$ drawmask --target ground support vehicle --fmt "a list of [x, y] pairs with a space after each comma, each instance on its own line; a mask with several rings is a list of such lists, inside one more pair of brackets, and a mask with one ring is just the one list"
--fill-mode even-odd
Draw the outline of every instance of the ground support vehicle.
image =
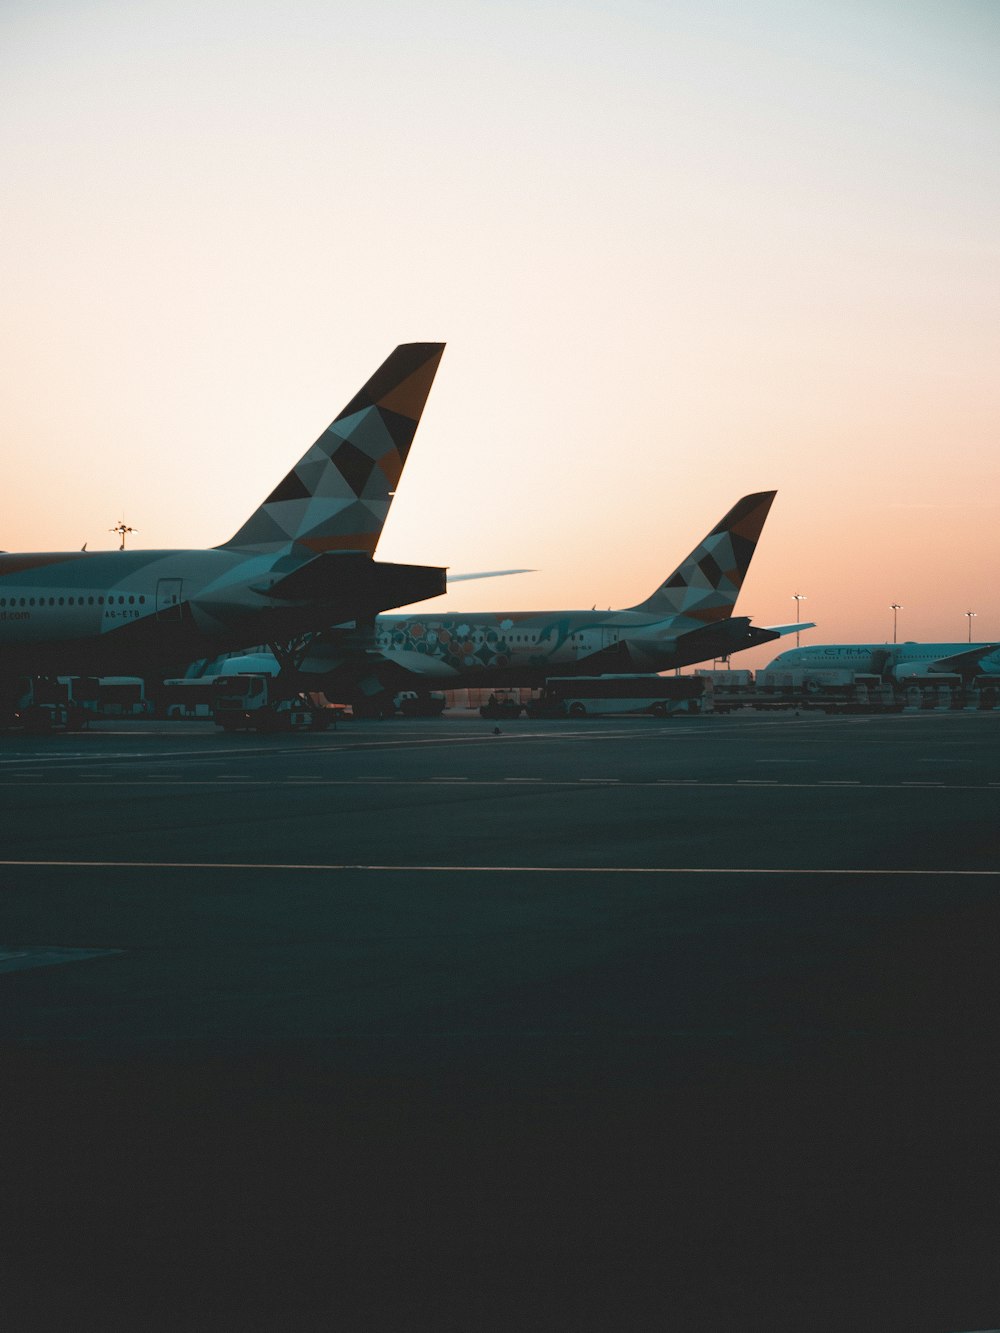
[[982, 675], [974, 678], [966, 693], [966, 707], [974, 708], [980, 710], [992, 710], [1000, 706], [1000, 678], [994, 675]]
[[279, 692], [272, 677], [258, 673], [217, 677], [214, 683], [213, 710], [216, 725], [227, 731], [250, 729], [260, 732], [303, 730], [325, 730], [334, 718], [334, 710], [324, 707], [304, 694]]
[[180, 678], [165, 680], [155, 694], [156, 710], [158, 716], [168, 719], [211, 718], [213, 714], [213, 704], [215, 684], [214, 678]]
[[369, 696], [355, 698], [350, 705], [355, 718], [376, 719], [386, 719], [398, 716], [409, 717], [437, 717], [444, 711], [447, 701], [443, 691], [404, 691], [394, 694], [384, 690]]
[[56, 731], [71, 731], [85, 729], [89, 720], [87, 711], [73, 699], [68, 680], [49, 677], [23, 677], [20, 681], [13, 711], [7, 723], [10, 727], [38, 734]]
[[421, 717], [438, 716], [445, 710], [446, 700], [444, 692], [432, 691], [404, 691], [393, 697], [394, 711], [404, 717]]
[[582, 717], [594, 715], [625, 714], [650, 714], [661, 717], [712, 711], [712, 681], [696, 676], [670, 676], [629, 674], [616, 674], [593, 677], [550, 677], [546, 681], [540, 697], [528, 705], [529, 715], [535, 717]]
[[753, 706], [755, 694], [753, 671], [738, 669], [717, 670], [713, 669], [697, 669], [693, 674], [706, 682], [706, 688], [710, 687], [713, 713], [727, 713], [740, 708]]
[[960, 674], [944, 673], [934, 673], [923, 675], [911, 675], [895, 674], [895, 687], [905, 711], [949, 711], [965, 707], [967, 693]]
[[757, 671], [751, 705], [757, 709], [795, 708], [810, 711], [857, 713], [896, 711], [902, 706], [891, 684], [876, 674], [854, 672], [844, 669], [825, 669], [821, 670], [763, 670]]
[[491, 719], [513, 719], [519, 717], [524, 706], [521, 701], [519, 690], [496, 690], [479, 709], [480, 717]]

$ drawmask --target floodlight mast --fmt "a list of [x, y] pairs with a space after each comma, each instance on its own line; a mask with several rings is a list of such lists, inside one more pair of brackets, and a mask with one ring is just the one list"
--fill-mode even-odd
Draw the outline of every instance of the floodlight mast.
[[125, 523], [124, 520], [121, 520], [109, 531], [120, 536], [120, 543], [119, 550], [125, 550], [126, 535], [138, 531]]

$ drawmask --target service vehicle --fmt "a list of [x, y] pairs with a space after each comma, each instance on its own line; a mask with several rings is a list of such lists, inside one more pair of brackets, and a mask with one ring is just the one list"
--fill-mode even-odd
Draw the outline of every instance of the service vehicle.
[[524, 707], [522, 703], [519, 690], [499, 689], [492, 693], [485, 703], [480, 706], [479, 712], [482, 717], [490, 719], [513, 719], [519, 717]]
[[80, 730], [86, 728], [89, 718], [85, 709], [73, 699], [68, 681], [50, 677], [26, 677], [20, 678], [14, 708], [9, 718], [9, 726], [29, 732], [38, 733]]
[[268, 732], [300, 730], [325, 730], [335, 718], [335, 710], [331, 709], [304, 693], [289, 694], [277, 691], [274, 680], [270, 675], [248, 674], [215, 677], [212, 698], [212, 707], [216, 725], [227, 731], [246, 729]]
[[701, 677], [624, 674], [613, 674], [591, 677], [551, 677], [546, 680], [541, 696], [528, 705], [529, 715], [535, 717], [575, 717], [615, 714], [649, 714], [662, 717], [670, 715], [709, 712], [712, 706], [712, 682]]

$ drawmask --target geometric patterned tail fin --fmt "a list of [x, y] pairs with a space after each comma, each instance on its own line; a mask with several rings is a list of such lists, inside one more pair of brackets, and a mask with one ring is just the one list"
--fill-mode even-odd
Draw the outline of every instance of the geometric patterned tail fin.
[[316, 553], [339, 550], [361, 551], [373, 555], [444, 348], [444, 343], [415, 343], [399, 345], [259, 508], [223, 547], [268, 551], [296, 542]]
[[709, 624], [725, 619], [731, 615], [776, 491], [768, 491], [747, 496], [740, 500], [711, 531], [678, 568], [647, 600], [628, 610], [653, 614], [661, 618], [676, 616], [689, 619], [695, 624]]

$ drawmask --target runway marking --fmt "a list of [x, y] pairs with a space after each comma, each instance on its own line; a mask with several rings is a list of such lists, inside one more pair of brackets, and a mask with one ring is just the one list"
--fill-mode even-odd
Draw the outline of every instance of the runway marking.
[[[304, 776], [278, 779], [273, 776], [217, 775], [205, 778], [165, 777], [139, 774], [117, 778], [56, 778], [34, 773], [32, 777], [45, 778], [45, 788], [112, 788], [163, 787], [214, 788], [222, 786], [261, 787], [272, 788], [277, 785], [358, 787], [364, 785], [415, 786], [464, 782], [471, 786], [490, 787], [529, 782], [550, 787], [616, 785], [626, 788], [646, 788], [660, 785], [697, 786], [707, 789], [726, 789], [764, 786], [785, 790], [816, 790], [837, 787], [855, 787], [865, 790], [902, 790], [990, 791], [1000, 787], [998, 782], [921, 781], [863, 782], [859, 779], [796, 781], [773, 779], [740, 779], [724, 781], [709, 779], [671, 779], [667, 778], [627, 779], [609, 777], [552, 779], [510, 776], [500, 778], [460, 777], [413, 777], [352, 776], [333, 778]], [[25, 777], [0, 779], [0, 789], [25, 786]]]
[[52, 966], [120, 954], [123, 950], [103, 948], [67, 948], [51, 946], [26, 946], [22, 947], [0, 947], [0, 974], [38, 967]]
[[1000, 877], [1000, 869], [917, 869], [874, 867], [870, 868], [720, 867], [700, 867], [556, 866], [465, 864], [294, 863], [286, 862], [260, 863], [180, 861], [1, 859], [0, 866], [12, 868], [125, 869], [261, 871], [424, 873], [575, 875], [638, 875], [825, 876], [867, 877], [876, 876], [903, 877]]

